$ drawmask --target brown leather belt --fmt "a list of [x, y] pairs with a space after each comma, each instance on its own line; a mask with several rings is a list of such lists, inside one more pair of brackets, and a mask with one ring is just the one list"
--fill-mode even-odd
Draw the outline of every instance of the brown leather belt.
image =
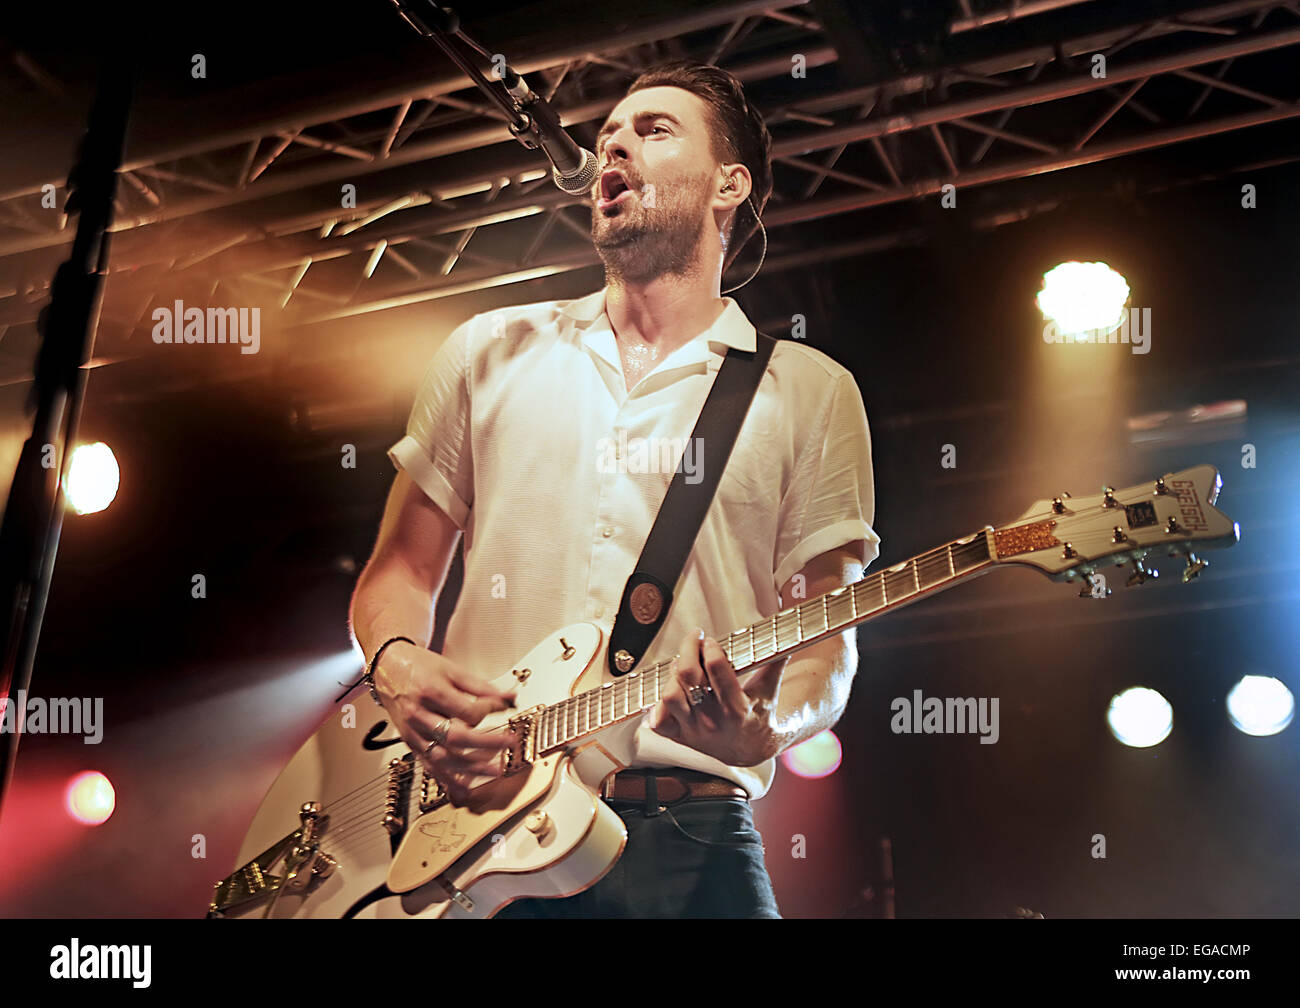
[[733, 782], [716, 776], [684, 769], [629, 769], [617, 773], [606, 779], [602, 786], [601, 796], [607, 799], [645, 803], [652, 786], [655, 801], [665, 806], [698, 799], [735, 798], [748, 799], [748, 794], [744, 788]]

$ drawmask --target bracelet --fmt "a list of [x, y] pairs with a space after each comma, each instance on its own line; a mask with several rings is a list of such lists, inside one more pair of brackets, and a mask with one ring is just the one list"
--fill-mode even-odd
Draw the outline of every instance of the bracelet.
[[364, 683], [368, 686], [370, 694], [375, 703], [382, 706], [382, 702], [375, 687], [373, 675], [379, 659], [386, 648], [393, 643], [400, 641], [408, 642], [418, 647], [420, 646], [417, 642], [408, 637], [402, 636], [394, 636], [385, 641], [376, 651], [361, 678], [348, 687], [336, 700], [336, 703], [358, 686]]

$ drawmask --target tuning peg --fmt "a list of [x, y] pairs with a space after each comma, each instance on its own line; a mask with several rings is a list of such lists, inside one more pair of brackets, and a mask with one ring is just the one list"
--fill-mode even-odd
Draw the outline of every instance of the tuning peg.
[[1148, 580], [1158, 578], [1159, 574], [1158, 570], [1146, 568], [1141, 559], [1133, 559], [1132, 564], [1134, 571], [1127, 580], [1127, 586], [1130, 587], [1144, 583]]
[[1053, 511], [1058, 514], [1064, 513], [1066, 509], [1064, 502], [1065, 499], [1069, 499], [1071, 496], [1068, 492], [1062, 491], [1060, 495], [1052, 500]]
[[1204, 569], [1209, 566], [1208, 562], [1200, 559], [1193, 553], [1189, 552], [1185, 554], [1187, 562], [1187, 566], [1183, 573], [1182, 578], [1183, 583], [1188, 583], [1197, 578]]
[[1108, 508], [1114, 508], [1120, 506], [1114, 495], [1114, 488], [1106, 485], [1103, 489], [1103, 497], [1102, 506]]

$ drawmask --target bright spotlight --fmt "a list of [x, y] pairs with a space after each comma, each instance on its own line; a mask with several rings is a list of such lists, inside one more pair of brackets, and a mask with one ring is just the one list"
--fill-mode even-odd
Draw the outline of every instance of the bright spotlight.
[[1291, 723], [1295, 710], [1294, 698], [1290, 690], [1280, 681], [1273, 677], [1246, 674], [1227, 695], [1226, 704], [1231, 722], [1239, 730], [1252, 736], [1266, 736], [1279, 733]]
[[99, 825], [108, 820], [115, 808], [115, 792], [106, 775], [96, 771], [86, 771], [75, 776], [69, 783], [65, 792], [65, 806], [70, 816], [76, 821], [85, 825]]
[[1071, 261], [1058, 265], [1044, 275], [1042, 288], [1037, 296], [1037, 303], [1045, 318], [1058, 326], [1062, 335], [1096, 341], [1117, 329], [1122, 323], [1130, 289], [1123, 276], [1104, 263]]
[[77, 446], [73, 451], [65, 484], [64, 491], [70, 507], [75, 513], [83, 515], [104, 510], [115, 498], [119, 485], [120, 471], [112, 450], [103, 441]]
[[828, 729], [785, 751], [781, 758], [787, 769], [798, 776], [813, 779], [829, 776], [840, 766], [842, 758], [842, 749], [841, 744], [833, 732]]
[[1154, 746], [1168, 737], [1172, 729], [1172, 708], [1166, 699], [1157, 691], [1142, 687], [1133, 687], [1113, 697], [1107, 715], [1107, 721], [1113, 735], [1124, 744], [1139, 748]]

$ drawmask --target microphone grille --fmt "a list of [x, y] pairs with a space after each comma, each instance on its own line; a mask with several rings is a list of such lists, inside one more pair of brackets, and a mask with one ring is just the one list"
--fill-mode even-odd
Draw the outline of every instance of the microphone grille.
[[553, 169], [552, 174], [553, 180], [558, 188], [571, 195], [580, 195], [588, 193], [594, 184], [598, 174], [598, 162], [593, 152], [582, 148], [582, 162], [573, 172], [562, 174], [557, 169]]

